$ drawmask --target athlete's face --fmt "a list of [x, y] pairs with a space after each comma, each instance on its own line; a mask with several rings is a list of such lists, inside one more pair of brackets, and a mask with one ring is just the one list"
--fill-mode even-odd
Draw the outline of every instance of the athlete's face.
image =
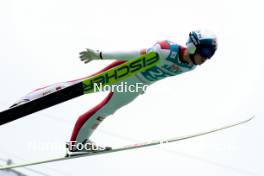
[[208, 58], [203, 57], [198, 53], [197, 52], [194, 56], [194, 60], [196, 65], [202, 65], [207, 59]]

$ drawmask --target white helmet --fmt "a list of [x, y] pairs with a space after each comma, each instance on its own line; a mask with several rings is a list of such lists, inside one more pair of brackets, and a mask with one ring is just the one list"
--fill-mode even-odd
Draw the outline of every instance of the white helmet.
[[217, 48], [217, 42], [216, 35], [208, 31], [204, 30], [197, 30], [189, 33], [189, 37], [187, 43], [186, 42], [187, 49], [189, 54], [194, 55], [195, 53], [199, 53], [201, 56], [206, 58], [209, 59], [213, 56]]

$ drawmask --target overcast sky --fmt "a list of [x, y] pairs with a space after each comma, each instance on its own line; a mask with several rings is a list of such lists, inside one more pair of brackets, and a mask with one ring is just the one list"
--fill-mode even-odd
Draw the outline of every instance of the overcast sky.
[[[264, 76], [263, 42], [263, 15], [261, 1], [230, 1], [226, 0], [216, 1], [205, 0], [197, 1], [193, 0], [177, 1], [170, 0], [154, 1], [138, 0], [128, 1], [114, 0], [110, 1], [104, 0], [89, 1], [81, 0], [47, 0], [43, 1], [23, 0], [0, 1], [0, 64], [1, 74], [0, 109], [4, 110], [19, 98], [34, 89], [54, 83], [70, 80], [89, 75], [108, 65], [112, 61], [95, 61], [85, 65], [78, 58], [78, 53], [87, 47], [107, 51], [120, 50], [124, 51], [151, 47], [156, 41], [168, 39], [184, 46], [190, 30], [205, 28], [215, 32], [218, 37], [219, 47], [214, 57], [203, 65], [191, 72], [163, 80], [149, 87], [146, 93], [105, 120], [91, 138], [99, 144], [117, 146], [148, 140], [180, 136], [220, 126], [227, 123], [245, 119], [255, 114], [256, 118], [248, 124], [214, 134], [167, 145], [162, 149], [154, 147], [105, 155], [47, 164], [31, 167], [51, 175], [61, 175], [68, 176], [94, 174], [99, 175], [153, 175], [213, 175], [218, 176], [263, 175], [264, 152], [263, 133]], [[75, 122], [79, 115], [93, 107], [105, 97], [107, 93], [100, 93], [83, 96], [0, 127], [0, 158], [11, 158], [18, 162], [64, 155], [64, 143], [69, 139]], [[22, 168], [17, 170], [33, 175], [37, 175]], [[56, 147], [46, 147], [52, 145]]]

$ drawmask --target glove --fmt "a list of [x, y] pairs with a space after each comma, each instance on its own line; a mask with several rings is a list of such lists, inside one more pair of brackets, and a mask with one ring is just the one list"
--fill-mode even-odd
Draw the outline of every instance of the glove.
[[79, 56], [81, 61], [82, 61], [86, 64], [92, 61], [93, 60], [97, 60], [102, 59], [102, 52], [98, 50], [94, 50], [87, 48], [86, 50], [79, 53], [81, 55]]

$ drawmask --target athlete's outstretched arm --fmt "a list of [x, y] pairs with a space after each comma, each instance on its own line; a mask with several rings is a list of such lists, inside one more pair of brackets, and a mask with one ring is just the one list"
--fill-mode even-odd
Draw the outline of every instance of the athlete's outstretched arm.
[[88, 48], [84, 51], [80, 52], [80, 59], [85, 63], [87, 63], [93, 60], [123, 60], [127, 61], [136, 57], [140, 56], [141, 54], [145, 54], [145, 50], [131, 51], [124, 52], [124, 51], [111, 52], [107, 52], [96, 50], [90, 49]]

